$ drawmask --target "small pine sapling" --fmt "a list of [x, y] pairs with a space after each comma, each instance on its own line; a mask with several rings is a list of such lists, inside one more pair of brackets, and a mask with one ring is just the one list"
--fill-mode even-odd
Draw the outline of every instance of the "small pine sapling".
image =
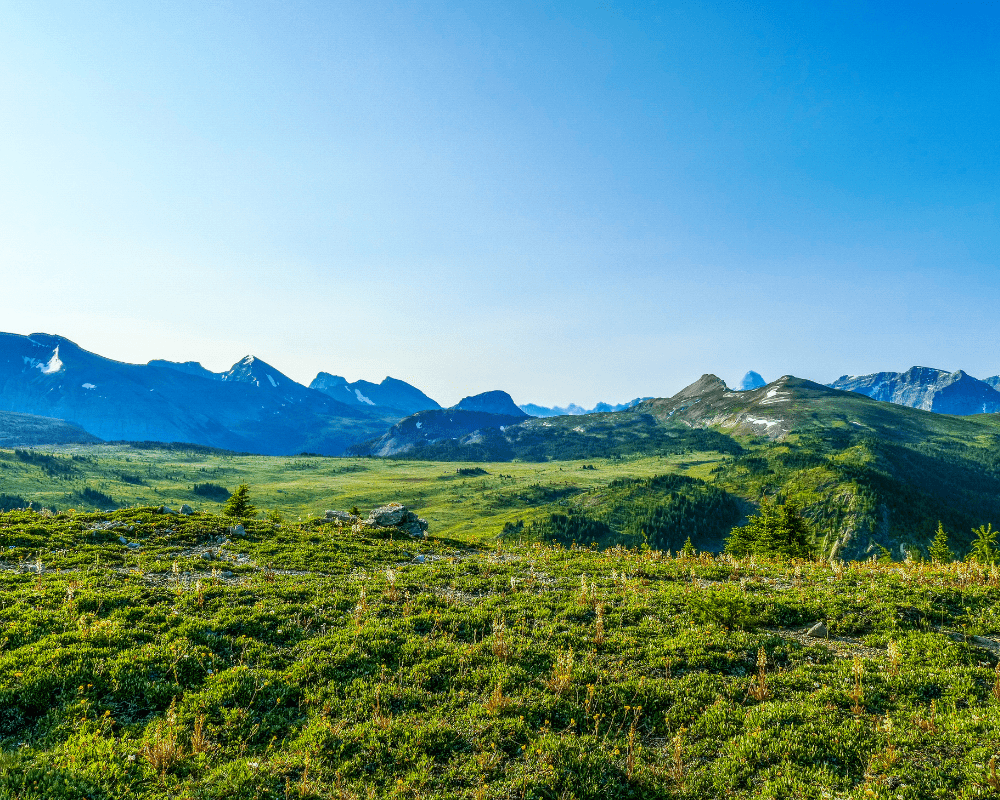
[[257, 509], [250, 501], [250, 489], [248, 484], [242, 483], [230, 497], [227, 501], [222, 511], [223, 515], [229, 517], [241, 520], [250, 520], [256, 513]]
[[929, 556], [932, 561], [940, 564], [949, 563], [954, 560], [954, 553], [949, 546], [949, 540], [947, 532], [945, 531], [941, 522], [939, 520], [937, 531], [934, 539], [928, 551]]
[[998, 531], [992, 529], [992, 524], [981, 526], [973, 531], [975, 538], [972, 544], [972, 549], [969, 555], [969, 560], [984, 566], [996, 564], [1000, 556], [996, 542]]

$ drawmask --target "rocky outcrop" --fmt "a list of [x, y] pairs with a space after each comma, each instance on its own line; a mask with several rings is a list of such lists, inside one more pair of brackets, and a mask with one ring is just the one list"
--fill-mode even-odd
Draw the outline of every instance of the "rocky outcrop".
[[325, 521], [333, 522], [339, 527], [356, 527], [374, 529], [394, 529], [415, 538], [425, 538], [429, 525], [427, 521], [414, 513], [398, 502], [393, 502], [386, 505], [372, 509], [367, 518], [362, 521], [360, 517], [348, 512], [333, 510], [326, 510], [324, 517]]

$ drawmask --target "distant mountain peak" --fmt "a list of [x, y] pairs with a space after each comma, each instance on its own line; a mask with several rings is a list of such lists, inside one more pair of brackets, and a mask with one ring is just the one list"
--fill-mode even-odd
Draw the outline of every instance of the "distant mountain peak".
[[516, 417], [528, 417], [526, 413], [516, 405], [511, 397], [507, 392], [500, 390], [493, 390], [464, 398], [452, 408], [461, 410], [481, 412]]
[[222, 381], [249, 383], [264, 387], [278, 388], [281, 384], [294, 383], [282, 373], [262, 360], [252, 355], [248, 355], [235, 364], [231, 369], [221, 375]]
[[440, 409], [440, 405], [417, 388], [404, 381], [387, 376], [378, 384], [363, 380], [350, 383], [343, 377], [320, 371], [308, 387], [319, 391], [340, 402], [352, 405], [390, 409], [408, 414], [412, 414], [420, 411]]
[[750, 370], [745, 375], [740, 382], [737, 388], [740, 391], [747, 391], [757, 389], [766, 385], [766, 382], [757, 371]]

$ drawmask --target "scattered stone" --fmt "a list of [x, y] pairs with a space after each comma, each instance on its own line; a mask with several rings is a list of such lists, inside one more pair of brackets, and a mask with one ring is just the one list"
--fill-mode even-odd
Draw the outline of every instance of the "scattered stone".
[[425, 563], [426, 559], [424, 555], [421, 554], [414, 557], [413, 561], [416, 563]]
[[176, 512], [171, 508], [165, 505], [162, 505], [156, 509], [156, 513], [165, 514], [175, 514]]
[[179, 513], [183, 515], [190, 515], [194, 513], [193, 509], [190, 505], [186, 504], [182, 504], [179, 509]]
[[816, 623], [806, 631], [806, 635], [815, 638], [829, 638], [829, 630], [825, 623], [821, 621]]
[[128, 540], [123, 536], [119, 536], [118, 538], [119, 542], [123, 545], [127, 545], [128, 544]]
[[127, 531], [133, 531], [135, 526], [129, 525], [120, 520], [115, 520], [113, 521], [102, 521], [93, 523], [88, 526], [88, 530], [95, 531], [111, 530], [112, 529], [121, 528]]
[[334, 510], [326, 510], [324, 517], [325, 521], [330, 521], [347, 526], [352, 526], [361, 521], [359, 517], [344, 511]]
[[230, 536], [237, 537], [246, 537], [246, 532], [242, 524], [238, 524], [233, 526], [229, 527], [228, 532]]
[[210, 549], [202, 553], [201, 558], [207, 560], [214, 560], [215, 555]]

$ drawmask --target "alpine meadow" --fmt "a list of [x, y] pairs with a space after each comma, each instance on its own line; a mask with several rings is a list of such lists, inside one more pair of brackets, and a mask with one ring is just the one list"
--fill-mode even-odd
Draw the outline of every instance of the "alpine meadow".
[[1000, 3], [614, 0], [174, 0], [4, 3], [0, 42], [0, 800], [1000, 800], [1000, 361], [994, 324], [1000, 296]]

